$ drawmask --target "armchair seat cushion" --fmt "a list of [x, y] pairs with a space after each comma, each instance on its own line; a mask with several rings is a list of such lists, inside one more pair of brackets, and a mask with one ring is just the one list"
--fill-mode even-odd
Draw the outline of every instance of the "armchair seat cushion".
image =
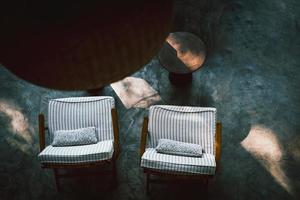
[[214, 175], [216, 167], [215, 156], [212, 154], [203, 153], [203, 157], [190, 157], [174, 155], [162, 154], [157, 152], [155, 148], [148, 148], [143, 155], [141, 161], [141, 167], [159, 171], [177, 174], [199, 174]]
[[95, 144], [86, 145], [80, 146], [73, 146], [55, 147], [51, 145], [47, 146], [38, 156], [38, 158], [41, 162], [42, 163], [49, 163], [70, 164], [74, 164], [92, 162], [106, 160], [111, 159], [113, 155], [114, 150], [113, 145], [113, 140], [105, 140], [107, 141], [102, 141]]

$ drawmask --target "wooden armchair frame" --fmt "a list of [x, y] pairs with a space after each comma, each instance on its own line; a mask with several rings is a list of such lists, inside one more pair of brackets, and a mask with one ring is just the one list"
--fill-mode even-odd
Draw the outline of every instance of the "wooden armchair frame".
[[[107, 160], [99, 161], [95, 162], [91, 162], [76, 164], [46, 163], [42, 163], [41, 167], [44, 169], [49, 168], [53, 169], [55, 178], [56, 187], [59, 192], [60, 189], [60, 184], [59, 179], [61, 178], [65, 178], [72, 177], [78, 175], [80, 176], [85, 175], [113, 174], [113, 184], [117, 183], [117, 179], [116, 158], [118, 157], [120, 149], [119, 142], [119, 133], [117, 111], [115, 107], [111, 111], [113, 127], [114, 141], [114, 153], [111, 159]], [[59, 169], [69, 169], [88, 168], [97, 167], [102, 165], [105, 164], [111, 164], [112, 166], [112, 170], [101, 173], [69, 174], [61, 174], [59, 173]], [[38, 118], [39, 124], [39, 140], [40, 152], [42, 152], [45, 148], [45, 131], [49, 129], [45, 125], [45, 119], [44, 114], [39, 114]]]
[[[163, 180], [151, 179], [151, 175], [156, 176], [166, 177], [181, 178], [185, 179], [194, 180], [202, 179], [204, 182], [205, 186], [205, 190], [207, 190], [208, 183], [210, 179], [214, 177], [214, 175], [207, 175], [201, 174], [197, 175], [185, 174], [181, 174], [183, 173], [177, 174], [171, 173], [158, 171], [146, 168], [143, 168], [146, 175], [146, 192], [149, 193], [150, 185], [150, 183], [159, 183]], [[216, 167], [216, 173], [220, 171], [221, 148], [221, 138], [222, 126], [221, 122], [217, 122], [216, 127], [216, 132], [214, 144], [215, 151]], [[143, 123], [141, 134], [140, 147], [140, 158], [144, 154], [146, 147], [148, 131], [148, 121], [149, 121], [148, 117], [145, 117]]]

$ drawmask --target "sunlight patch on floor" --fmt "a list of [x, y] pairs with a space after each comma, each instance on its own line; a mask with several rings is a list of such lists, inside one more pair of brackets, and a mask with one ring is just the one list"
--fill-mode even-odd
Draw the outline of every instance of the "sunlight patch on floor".
[[27, 142], [30, 143], [32, 142], [32, 137], [30, 133], [30, 128], [28, 122], [28, 120], [20, 110], [20, 109], [4, 100], [1, 100], [0, 98], [0, 112], [7, 116], [10, 120], [10, 130], [11, 132], [16, 134], [22, 138]]
[[122, 102], [127, 109], [134, 107], [145, 108], [146, 108], [155, 103], [161, 100], [161, 98], [158, 93], [158, 92], [153, 89], [146, 81], [140, 78], [132, 77], [128, 77], [122, 80], [111, 84], [111, 86]]
[[291, 194], [292, 192], [290, 181], [286, 175], [282, 168], [282, 162], [281, 164], [283, 154], [282, 148], [280, 144], [276, 135], [273, 131], [263, 126], [259, 125], [251, 126], [251, 129], [248, 135], [241, 143], [242, 147], [248, 151], [254, 158], [258, 160], [261, 165], [273, 176], [277, 183], [281, 185], [287, 192]]

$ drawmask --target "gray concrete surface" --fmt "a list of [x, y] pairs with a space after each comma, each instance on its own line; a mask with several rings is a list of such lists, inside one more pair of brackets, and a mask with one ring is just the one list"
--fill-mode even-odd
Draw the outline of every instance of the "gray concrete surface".
[[[300, 2], [295, 0], [252, 1], [236, 0], [225, 6], [213, 38], [214, 42], [207, 41], [212, 47], [203, 68], [193, 74], [193, 81], [190, 85], [179, 88], [172, 86], [168, 79], [168, 72], [162, 68], [156, 58], [132, 76], [144, 78], [158, 92], [162, 99], [160, 104], [190, 105], [197, 106], [213, 106], [217, 108], [219, 121], [223, 122], [222, 165], [221, 172], [210, 185], [207, 197], [201, 190], [202, 184], [179, 183], [174, 185], [158, 185], [151, 187], [151, 196], [146, 196], [144, 189], [144, 175], [139, 166], [139, 158], [138, 153], [142, 118], [147, 115], [147, 109], [139, 108], [126, 109], [122, 104], [110, 86], [105, 87], [100, 95], [111, 95], [115, 97], [119, 116], [121, 152], [118, 162], [118, 175], [119, 185], [114, 191], [109, 188], [109, 178], [101, 177], [80, 178], [62, 181], [62, 192], [56, 193], [52, 171], [41, 169], [37, 160], [38, 148], [37, 115], [41, 112], [46, 113], [48, 100], [52, 98], [87, 95], [85, 91], [65, 92], [52, 90], [35, 86], [16, 77], [0, 65], [0, 199], [152, 199], [281, 199], [298, 199], [300, 194], [300, 93], [300, 43], [299, 39], [300, 19]], [[199, 24], [201, 20], [200, 3], [196, 0], [176, 1], [176, 30], [189, 31], [201, 37], [207, 38], [203, 33], [203, 24]]]

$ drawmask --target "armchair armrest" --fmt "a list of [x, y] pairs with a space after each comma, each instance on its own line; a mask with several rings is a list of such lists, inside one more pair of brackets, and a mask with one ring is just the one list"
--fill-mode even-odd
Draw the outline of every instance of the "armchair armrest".
[[146, 117], [144, 117], [143, 125], [141, 134], [140, 147], [140, 157], [142, 156], [145, 151], [147, 138], [148, 130], [147, 131], [148, 127], [148, 118]]
[[43, 149], [45, 148], [45, 129], [46, 131], [47, 127], [45, 127], [45, 119], [44, 114], [40, 113], [42, 114], [39, 114], [38, 118], [39, 124], [39, 140], [40, 152], [44, 150]]
[[222, 139], [221, 141], [222, 126], [221, 122], [217, 122], [216, 129], [215, 143], [215, 147], [216, 167], [218, 172], [220, 167], [221, 153], [221, 145]]
[[118, 157], [120, 149], [119, 142], [119, 130], [117, 116], [117, 112], [116, 108], [114, 108], [111, 110], [112, 118], [113, 126], [114, 142], [114, 146], [115, 156]]

